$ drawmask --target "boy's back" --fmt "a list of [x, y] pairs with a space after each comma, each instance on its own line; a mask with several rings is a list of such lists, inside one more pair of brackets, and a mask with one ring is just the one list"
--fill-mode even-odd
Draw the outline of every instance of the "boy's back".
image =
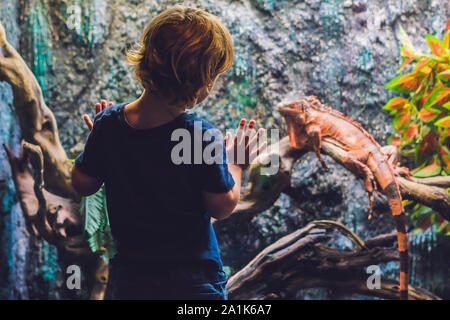
[[[222, 219], [230, 215], [239, 200], [242, 172], [248, 165], [251, 157], [257, 155], [264, 146], [257, 148], [259, 132], [250, 140], [256, 122], [250, 121], [246, 129], [246, 120], [242, 119], [234, 139], [227, 133], [226, 148], [221, 136], [212, 125], [184, 112], [205, 100], [212, 89], [217, 78], [231, 67], [234, 53], [231, 36], [218, 18], [202, 10], [175, 5], [155, 17], [145, 29], [139, 48], [128, 52], [127, 58], [135, 67], [135, 74], [145, 90], [135, 102], [108, 107], [97, 115], [93, 126], [88, 116], [83, 117], [92, 131], [87, 141], [84, 152], [77, 157], [72, 173], [72, 185], [82, 195], [94, 194], [105, 182], [110, 224], [118, 252], [113, 262], [113, 271], [119, 298], [226, 299], [225, 285], [227, 278], [223, 270], [216, 238], [210, 222], [210, 217]], [[226, 165], [226, 152], [233, 154], [232, 164]], [[243, 163], [236, 163], [235, 154], [245, 155]]]
[[[210, 217], [203, 206], [202, 191], [215, 192], [227, 192], [233, 188], [235, 182], [228, 171], [226, 163], [220, 164], [175, 164], [172, 158], [172, 151], [179, 141], [171, 141], [175, 129], [186, 129], [193, 139], [195, 127], [200, 125], [203, 132], [214, 127], [207, 122], [186, 113], [159, 127], [148, 129], [135, 129], [128, 124], [124, 115], [124, 104], [109, 107], [97, 115], [92, 132], [86, 144], [85, 150], [76, 160], [76, 166], [85, 173], [105, 181], [108, 208], [111, 227], [118, 250], [117, 259], [132, 263], [156, 262], [160, 265], [186, 263], [203, 260], [213, 260], [220, 268], [221, 264], [217, 243], [210, 221]], [[192, 138], [190, 146], [194, 149]]]

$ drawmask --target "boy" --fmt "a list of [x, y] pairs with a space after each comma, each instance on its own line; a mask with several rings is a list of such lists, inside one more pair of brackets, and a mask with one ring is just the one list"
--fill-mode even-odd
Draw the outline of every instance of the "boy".
[[[202, 10], [177, 5], [165, 11], [153, 19], [144, 32], [139, 50], [128, 52], [127, 58], [135, 67], [135, 73], [145, 90], [136, 101], [107, 107], [103, 100], [93, 125], [85, 115], [86, 122], [92, 129], [83, 152], [77, 157], [72, 173], [72, 185], [82, 195], [92, 195], [105, 182], [110, 223], [118, 253], [111, 263], [118, 299], [227, 299], [225, 288], [227, 277], [223, 271], [218, 246], [210, 218], [223, 219], [230, 215], [239, 200], [242, 172], [265, 146], [256, 147], [262, 128], [253, 136], [255, 123], [252, 119], [246, 128], [246, 120], [242, 118], [234, 140], [228, 132], [224, 144], [221, 138], [209, 143], [220, 144], [215, 154], [221, 161], [199, 163], [194, 141], [190, 141], [193, 155], [184, 149], [179, 156], [192, 161], [174, 162], [174, 148], [178, 142], [173, 139], [174, 131], [182, 129], [194, 136], [199, 127], [202, 133], [214, 129], [213, 125], [184, 112], [206, 99], [219, 75], [231, 67], [233, 59], [233, 48], [230, 34], [216, 17]], [[203, 140], [201, 153], [209, 145]], [[237, 158], [243, 149], [245, 157]], [[225, 160], [231, 156], [229, 166]]]

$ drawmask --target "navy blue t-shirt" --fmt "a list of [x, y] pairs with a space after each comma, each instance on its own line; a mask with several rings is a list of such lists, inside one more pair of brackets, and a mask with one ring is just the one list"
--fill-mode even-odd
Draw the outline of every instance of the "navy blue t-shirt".
[[[196, 262], [211, 260], [222, 266], [216, 237], [202, 199], [202, 191], [218, 193], [227, 192], [233, 188], [234, 182], [228, 169], [223, 139], [213, 134], [218, 132], [213, 125], [190, 114], [184, 113], [172, 121], [161, 126], [149, 129], [135, 129], [128, 124], [124, 115], [125, 103], [106, 108], [95, 117], [94, 126], [87, 140], [84, 151], [75, 160], [76, 167], [85, 174], [102, 180], [105, 184], [111, 230], [116, 242], [119, 261], [134, 263], [147, 263], [163, 266], [167, 264]], [[210, 161], [221, 159], [224, 161]]]

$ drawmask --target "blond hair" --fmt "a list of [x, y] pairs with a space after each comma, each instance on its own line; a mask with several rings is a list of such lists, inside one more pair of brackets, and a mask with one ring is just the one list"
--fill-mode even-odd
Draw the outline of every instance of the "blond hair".
[[127, 61], [134, 65], [134, 71], [137, 78], [146, 90], [160, 94], [175, 103], [196, 104], [198, 91], [206, 85], [211, 85], [217, 76], [231, 68], [234, 54], [232, 39], [229, 32], [217, 17], [203, 10], [177, 5], [166, 10], [155, 17], [145, 29], [139, 48], [127, 51]]

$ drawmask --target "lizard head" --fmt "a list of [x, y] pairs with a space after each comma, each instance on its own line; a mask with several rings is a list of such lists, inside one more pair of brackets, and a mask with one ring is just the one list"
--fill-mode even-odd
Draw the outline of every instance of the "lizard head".
[[294, 102], [278, 107], [278, 110], [285, 120], [287, 125], [287, 130], [289, 137], [290, 141], [290, 145], [295, 148], [300, 149], [304, 147], [307, 137], [305, 129], [307, 105], [302, 100], [298, 102]]

